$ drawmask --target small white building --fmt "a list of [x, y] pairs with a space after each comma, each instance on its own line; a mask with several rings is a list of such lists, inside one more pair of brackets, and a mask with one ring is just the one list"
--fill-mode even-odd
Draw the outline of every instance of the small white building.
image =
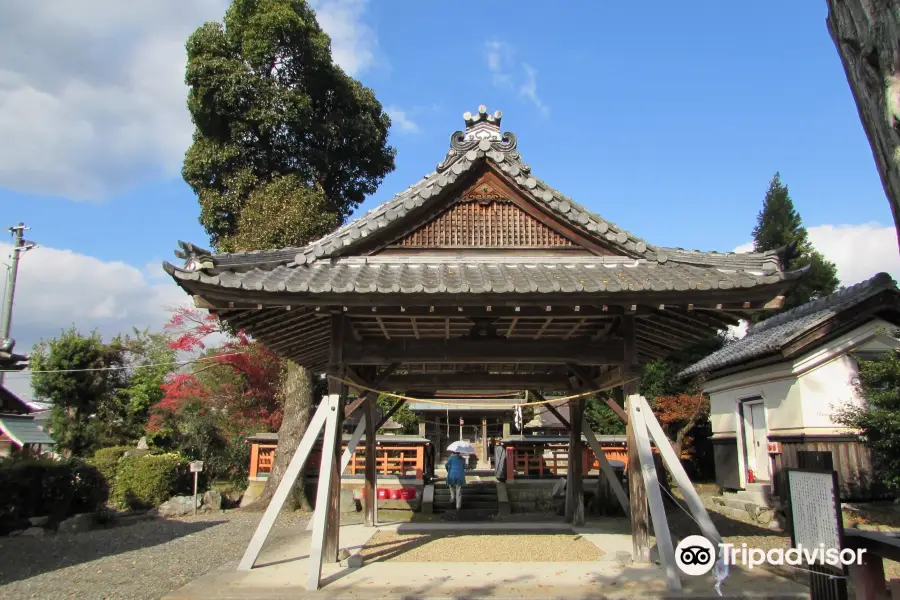
[[872, 480], [871, 455], [856, 433], [833, 421], [837, 406], [864, 403], [854, 385], [858, 374], [856, 358], [900, 348], [894, 332], [900, 324], [900, 294], [892, 277], [882, 272], [869, 280], [775, 316], [750, 327], [745, 337], [729, 344], [683, 371], [681, 376], [705, 376], [703, 390], [710, 398], [716, 477], [718, 485], [730, 490], [755, 489], [778, 496], [783, 489], [782, 470], [809, 460], [828, 460], [828, 455], [812, 456], [808, 452], [830, 453], [831, 464], [838, 473], [842, 499], [869, 499], [882, 494], [879, 484]]

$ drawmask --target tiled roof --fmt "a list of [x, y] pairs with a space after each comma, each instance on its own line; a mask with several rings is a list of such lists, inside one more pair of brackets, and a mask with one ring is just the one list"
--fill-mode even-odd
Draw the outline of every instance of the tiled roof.
[[[393, 198], [328, 235], [301, 248], [222, 254], [213, 255], [207, 250], [182, 242], [182, 251], [175, 254], [186, 260], [186, 270], [203, 270], [212, 275], [223, 271], [272, 270], [282, 266], [291, 269], [301, 265], [311, 265], [348, 254], [369, 237], [408, 215], [418, 216], [428, 213], [430, 204], [438, 198], [444, 189], [485, 161], [489, 162], [507, 176], [526, 194], [590, 238], [603, 241], [624, 256], [661, 264], [672, 263], [737, 270], [763, 271], [767, 274], [780, 271], [779, 252], [741, 254], [693, 251], [655, 246], [595, 214], [534, 176], [529, 165], [525, 163], [517, 149], [517, 137], [512, 133], [500, 133], [500, 112], [489, 115], [482, 105], [476, 115], [464, 114], [467, 130], [455, 132], [451, 137], [449, 151], [436, 170]], [[166, 263], [165, 268], [171, 273], [180, 269]], [[305, 278], [301, 270], [297, 277]]]
[[55, 443], [51, 437], [37, 426], [31, 416], [25, 415], [5, 415], [0, 415], [0, 430], [19, 445], [54, 445]]
[[750, 327], [745, 337], [733, 342], [682, 371], [680, 376], [691, 376], [703, 373], [708, 373], [769, 355], [781, 350], [799, 336], [825, 321], [879, 293], [890, 290], [897, 291], [896, 283], [887, 273], [879, 273], [870, 279], [823, 298], [813, 301], [777, 315]]
[[280, 265], [270, 270], [258, 267], [243, 272], [223, 271], [216, 274], [167, 268], [176, 280], [198, 282], [224, 288], [274, 292], [309, 293], [486, 293], [668, 291], [731, 289], [777, 283], [785, 279], [784, 273], [697, 266], [683, 263], [616, 257], [563, 257], [509, 256], [500, 258], [418, 257], [407, 259], [395, 256], [352, 257], [292, 266]]

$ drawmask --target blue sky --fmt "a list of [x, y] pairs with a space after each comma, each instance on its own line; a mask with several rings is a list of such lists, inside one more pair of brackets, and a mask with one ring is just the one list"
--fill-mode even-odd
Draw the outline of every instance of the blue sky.
[[[336, 60], [370, 87], [395, 117], [390, 141], [398, 150], [397, 169], [360, 209], [365, 211], [416, 181], [444, 157], [450, 134], [463, 126], [461, 114], [482, 104], [504, 113], [503, 128], [518, 134], [520, 151], [538, 176], [596, 212], [656, 244], [730, 252], [748, 241], [770, 177], [779, 170], [812, 236], [848, 279], [858, 280], [885, 269], [900, 275], [890, 211], [837, 53], [825, 27], [825, 2], [645, 3], [639, 8], [608, 2], [550, 3], [498, 1], [482, 6], [394, 0], [316, 0], [323, 25], [333, 36]], [[34, 228], [30, 236], [46, 248], [22, 260], [23, 305], [13, 331], [26, 344], [71, 323], [109, 333], [131, 323], [157, 325], [161, 303], [180, 301], [155, 265], [171, 256], [179, 238], [205, 245], [207, 237], [197, 222], [198, 204], [178, 173], [191, 130], [183, 105], [183, 41], [203, 20], [221, 18], [226, 0], [138, 2], [133, 6], [102, 9], [89, 0], [74, 0], [53, 14], [39, 9], [43, 2], [0, 7], [0, 83], [0, 175], [0, 215], [11, 224], [22, 219]]]

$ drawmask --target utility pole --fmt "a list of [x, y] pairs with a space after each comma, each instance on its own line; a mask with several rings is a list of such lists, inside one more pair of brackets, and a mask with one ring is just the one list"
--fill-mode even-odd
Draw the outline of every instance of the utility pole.
[[[13, 235], [14, 241], [11, 253], [6, 290], [0, 323], [0, 343], [5, 344], [9, 338], [12, 316], [13, 303], [16, 283], [19, 259], [21, 255], [37, 245], [23, 238], [24, 231], [31, 229], [20, 222], [19, 224], [8, 229]], [[0, 372], [0, 384], [3, 380], [5, 373]]]

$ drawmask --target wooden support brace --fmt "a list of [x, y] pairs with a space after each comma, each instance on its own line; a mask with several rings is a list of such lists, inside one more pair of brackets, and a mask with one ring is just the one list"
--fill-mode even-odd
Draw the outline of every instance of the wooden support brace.
[[[366, 416], [363, 415], [349, 441], [347, 446], [342, 455], [340, 465], [340, 474], [343, 475], [363, 435], [366, 431]], [[315, 513], [319, 510], [318, 506], [314, 509], [313, 518], [309, 520], [306, 528], [309, 532], [313, 529], [313, 525], [315, 518]]]
[[314, 444], [324, 426], [329, 410], [329, 403], [327, 398], [323, 398], [309, 424], [281, 480], [238, 566], [238, 570], [245, 571], [252, 569], [265, 542], [278, 516], [310, 454]]
[[[609, 385], [609, 381], [597, 380], [591, 377], [586, 369], [579, 365], [570, 363], [566, 367], [570, 370], [581, 380], [582, 385], [577, 388], [577, 392], [589, 391], [592, 387], [603, 388]], [[617, 402], [612, 398], [606, 397], [603, 401], [625, 422], [627, 422], [627, 414]]]
[[325, 559], [326, 530], [330, 510], [329, 502], [333, 485], [340, 485], [340, 481], [334, 481], [332, 464], [335, 458], [335, 449], [337, 440], [340, 433], [339, 426], [342, 416], [336, 413], [341, 407], [341, 398], [339, 394], [329, 394], [328, 399], [328, 416], [325, 426], [325, 433], [323, 442], [316, 500], [316, 506], [321, 509], [315, 512], [313, 519], [313, 530], [311, 541], [307, 587], [307, 591], [317, 591], [320, 585], [322, 564]]
[[[399, 363], [392, 363], [378, 374], [369, 384], [350, 369], [347, 369], [346, 378], [350, 381], [368, 387], [376, 388], [380, 385], [394, 373], [399, 366]], [[375, 394], [365, 390], [360, 390], [360, 392], [355, 400], [346, 406], [344, 413], [345, 417], [349, 417], [367, 398]]]
[[709, 514], [682, 465], [652, 410], [646, 398], [640, 397], [642, 410], [647, 429], [661, 456], [665, 465], [675, 480], [685, 499], [692, 514], [698, 523], [704, 536], [708, 539], [717, 547], [722, 542], [722, 538], [712, 521]]
[[586, 419], [583, 422], [583, 432], [591, 448], [598, 459], [602, 471], [606, 477], [626, 516], [630, 516], [630, 511], [629, 500], [608, 459], [599, 444]]
[[676, 565], [673, 545], [660, 490], [646, 423], [644, 419], [645, 410], [641, 401], [642, 397], [635, 394], [628, 397], [627, 404], [629, 408], [629, 423], [633, 424], [634, 435], [639, 457], [639, 464], [631, 465], [632, 469], [639, 468], [642, 475], [657, 543], [660, 559], [666, 574], [667, 586], [670, 591], [681, 591], [681, 582]]
[[375, 428], [373, 432], [377, 432], [398, 409], [406, 402], [404, 399], [399, 399], [382, 417]]

